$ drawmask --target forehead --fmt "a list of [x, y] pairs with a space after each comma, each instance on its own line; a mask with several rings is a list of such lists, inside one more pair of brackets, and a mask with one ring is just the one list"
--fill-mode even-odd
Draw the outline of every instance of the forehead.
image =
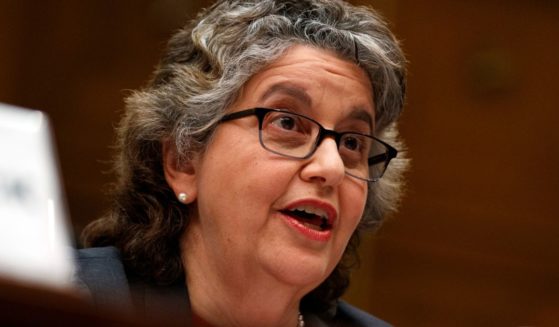
[[355, 80], [361, 82], [370, 86], [369, 90], [372, 91], [372, 87], [368, 76], [364, 70], [355, 63], [346, 59], [340, 57], [334, 52], [329, 50], [317, 48], [305, 45], [294, 45], [287, 50], [283, 55], [264, 68], [259, 74], [271, 74], [278, 72], [289, 70], [300, 70], [303, 76], [310, 77], [303, 74], [313, 71], [321, 70], [333, 76]]
[[355, 106], [363, 107], [374, 116], [373, 87], [366, 72], [355, 63], [340, 57], [335, 52], [304, 45], [295, 45], [290, 48], [280, 57], [251, 77], [244, 85], [239, 96], [238, 100], [250, 100], [261, 101], [278, 94], [292, 97], [311, 107], [315, 105], [322, 105], [326, 102], [333, 105], [332, 101], [339, 101], [340, 108]]

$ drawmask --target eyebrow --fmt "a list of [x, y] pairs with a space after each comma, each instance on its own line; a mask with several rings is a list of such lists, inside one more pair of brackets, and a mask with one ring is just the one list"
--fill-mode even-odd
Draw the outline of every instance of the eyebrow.
[[365, 108], [359, 107], [355, 107], [353, 111], [348, 115], [349, 118], [362, 121], [368, 124], [371, 130], [371, 134], [374, 130], [374, 119]]
[[[280, 82], [273, 85], [261, 96], [260, 100], [263, 101], [267, 99], [271, 96], [276, 93], [284, 93], [289, 95], [301, 101], [306, 105], [311, 106], [312, 104], [312, 99], [307, 92], [303, 89], [288, 82]], [[362, 107], [358, 106], [353, 108], [352, 112], [348, 116], [348, 118], [362, 121], [368, 124], [371, 130], [371, 134], [374, 129], [374, 118], [370, 115], [369, 111]]]
[[293, 97], [302, 102], [306, 105], [310, 107], [312, 104], [312, 100], [306, 91], [290, 83], [286, 82], [281, 82], [271, 86], [262, 96], [260, 100], [262, 101], [267, 99], [271, 96], [276, 93], [284, 93]]

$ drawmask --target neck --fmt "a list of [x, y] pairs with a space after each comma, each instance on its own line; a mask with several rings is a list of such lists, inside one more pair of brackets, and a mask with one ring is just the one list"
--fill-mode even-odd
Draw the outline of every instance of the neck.
[[223, 255], [218, 258], [206, 249], [202, 240], [190, 225], [189, 230], [181, 241], [182, 258], [186, 273], [186, 281], [190, 296], [191, 309], [195, 317], [210, 326], [298, 326], [299, 304], [302, 295], [297, 288], [277, 280], [265, 272], [257, 269], [248, 269], [241, 263], [232, 267], [228, 265], [224, 265], [221, 259]]

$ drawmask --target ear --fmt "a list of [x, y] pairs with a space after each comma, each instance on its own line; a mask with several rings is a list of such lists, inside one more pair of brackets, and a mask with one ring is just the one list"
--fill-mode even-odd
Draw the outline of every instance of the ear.
[[186, 201], [180, 201], [184, 203], [191, 203], [197, 198], [197, 187], [196, 178], [195, 159], [188, 162], [182, 162], [179, 164], [176, 147], [174, 143], [168, 140], [162, 142], [162, 154], [164, 174], [166, 180], [178, 199], [179, 193], [185, 193], [187, 197]]

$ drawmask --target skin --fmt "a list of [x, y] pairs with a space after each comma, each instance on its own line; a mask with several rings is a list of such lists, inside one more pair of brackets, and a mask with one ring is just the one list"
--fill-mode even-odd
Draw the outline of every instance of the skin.
[[[166, 180], [176, 193], [187, 192], [191, 222], [181, 241], [183, 257], [192, 309], [195, 314], [211, 325], [218, 326], [295, 326], [300, 299], [327, 278], [341, 258], [347, 244], [363, 213], [367, 194], [367, 183], [346, 175], [333, 138], [325, 139], [311, 158], [296, 160], [279, 156], [263, 149], [259, 143], [257, 117], [251, 116], [219, 125], [204, 154], [186, 165], [177, 168], [171, 147], [164, 147]], [[255, 75], [245, 84], [237, 100], [227, 111], [232, 112], [255, 107], [284, 108], [310, 117], [320, 122], [325, 128], [341, 131], [352, 130], [372, 132], [374, 117], [374, 106], [371, 83], [365, 72], [354, 63], [340, 58], [331, 52], [302, 45], [295, 45], [277, 60]], [[300, 200], [334, 210], [336, 216], [331, 234], [326, 240], [311, 239], [289, 224], [280, 211]]]

